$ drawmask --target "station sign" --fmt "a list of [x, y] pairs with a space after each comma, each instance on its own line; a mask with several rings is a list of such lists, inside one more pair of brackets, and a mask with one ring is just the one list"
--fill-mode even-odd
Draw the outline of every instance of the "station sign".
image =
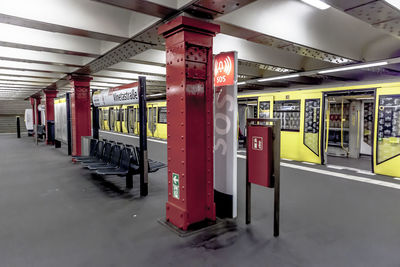
[[98, 106], [120, 105], [123, 104], [136, 104], [139, 102], [138, 87], [138, 82], [128, 84], [105, 90], [95, 92], [92, 97], [93, 105], [97, 107]]
[[236, 61], [235, 60], [235, 52], [228, 52], [224, 53], [221, 53], [215, 56], [214, 61], [214, 86], [216, 87], [230, 85], [234, 85], [235, 81], [237, 80], [235, 76]]
[[216, 55], [214, 61], [214, 141], [214, 201], [216, 205], [216, 216], [222, 218], [233, 218], [237, 217], [237, 118], [238, 114], [237, 93], [237, 52], [228, 52]]

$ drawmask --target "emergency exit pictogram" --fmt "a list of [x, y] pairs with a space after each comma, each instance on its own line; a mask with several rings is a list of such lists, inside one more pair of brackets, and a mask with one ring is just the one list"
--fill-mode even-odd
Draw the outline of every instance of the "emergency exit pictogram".
[[179, 187], [179, 175], [175, 173], [173, 173], [172, 176], [172, 194], [174, 198], [178, 199], [180, 198]]

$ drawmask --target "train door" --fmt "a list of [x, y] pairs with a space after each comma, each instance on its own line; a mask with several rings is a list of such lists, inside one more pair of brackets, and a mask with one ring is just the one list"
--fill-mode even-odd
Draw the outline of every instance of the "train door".
[[104, 107], [103, 109], [102, 107], [103, 112], [104, 128], [104, 130], [108, 130], [112, 129], [110, 127], [110, 112], [108, 107]]
[[148, 132], [149, 136], [153, 137], [155, 136], [157, 120], [157, 107], [153, 105], [149, 105], [147, 106], [148, 112]]
[[245, 147], [246, 136], [247, 136], [246, 122], [248, 118], [257, 118], [258, 116], [258, 98], [239, 98], [238, 101], [238, 138], [239, 152], [243, 152], [240, 149]]
[[100, 108], [98, 109], [99, 119], [99, 126], [101, 130], [104, 130], [104, 123], [103, 112], [102, 108]]
[[135, 130], [135, 134], [138, 135], [139, 135], [140, 122], [139, 109], [138, 104], [135, 108], [136, 120], [135, 126], [136, 124]]
[[356, 91], [344, 91], [325, 94], [325, 125], [324, 162], [326, 163], [348, 167], [353, 167], [366, 170], [372, 170], [372, 124], [374, 117], [372, 112], [374, 104], [373, 102], [375, 91], [371, 90]]
[[121, 132], [121, 121], [122, 109], [121, 109], [118, 107], [117, 106], [114, 110], [115, 114], [115, 123], [114, 130], [117, 132]]
[[125, 106], [121, 108], [121, 132], [126, 133], [128, 133], [128, 122], [127, 107]]
[[132, 106], [130, 106], [127, 108], [128, 112], [128, 119], [127, 117], [128, 125], [128, 133], [132, 133], [133, 134], [135, 133], [136, 125], [136, 109]]
[[109, 110], [109, 127], [111, 131], [114, 131], [115, 127], [115, 120], [116, 118], [115, 113], [115, 109], [112, 107], [110, 107]]
[[322, 121], [322, 114], [321, 109], [323, 104], [322, 97], [322, 93], [312, 93], [308, 94], [302, 94], [303, 99], [301, 105], [302, 112], [299, 119], [302, 124], [299, 129], [302, 130], [302, 136], [303, 146], [307, 147], [301, 151], [301, 156], [305, 161], [310, 162], [321, 164], [323, 156], [322, 154], [321, 143], [323, 130]]
[[400, 88], [378, 88], [376, 96], [375, 118], [377, 118], [375, 121], [373, 139], [374, 171], [377, 173], [387, 175], [400, 177], [400, 97]]

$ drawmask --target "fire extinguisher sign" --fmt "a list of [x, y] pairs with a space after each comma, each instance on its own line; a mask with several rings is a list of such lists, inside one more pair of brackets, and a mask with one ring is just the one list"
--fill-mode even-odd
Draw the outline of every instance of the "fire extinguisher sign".
[[179, 179], [179, 175], [175, 173], [173, 173], [172, 176], [172, 194], [174, 198], [179, 199], [180, 197]]
[[229, 85], [233, 85], [235, 81], [235, 56], [234, 52], [228, 52], [226, 53], [221, 53], [215, 56], [214, 61], [214, 86], [216, 87]]
[[262, 151], [263, 149], [263, 139], [262, 137], [254, 136], [252, 138], [252, 146], [253, 150], [257, 150]]

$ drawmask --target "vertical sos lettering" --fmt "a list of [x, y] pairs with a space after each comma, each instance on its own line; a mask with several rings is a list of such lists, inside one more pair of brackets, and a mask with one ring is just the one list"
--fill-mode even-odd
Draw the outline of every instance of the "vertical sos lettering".
[[[229, 95], [223, 94], [223, 90], [222, 87], [217, 94], [216, 103], [215, 124], [216, 140], [214, 150], [216, 151], [221, 148], [222, 149], [221, 153], [225, 156], [227, 149], [226, 136], [232, 128], [232, 123], [230, 119], [224, 111], [226, 110], [232, 112], [234, 109], [234, 101], [233, 97]], [[225, 105], [225, 110], [224, 108]]]

